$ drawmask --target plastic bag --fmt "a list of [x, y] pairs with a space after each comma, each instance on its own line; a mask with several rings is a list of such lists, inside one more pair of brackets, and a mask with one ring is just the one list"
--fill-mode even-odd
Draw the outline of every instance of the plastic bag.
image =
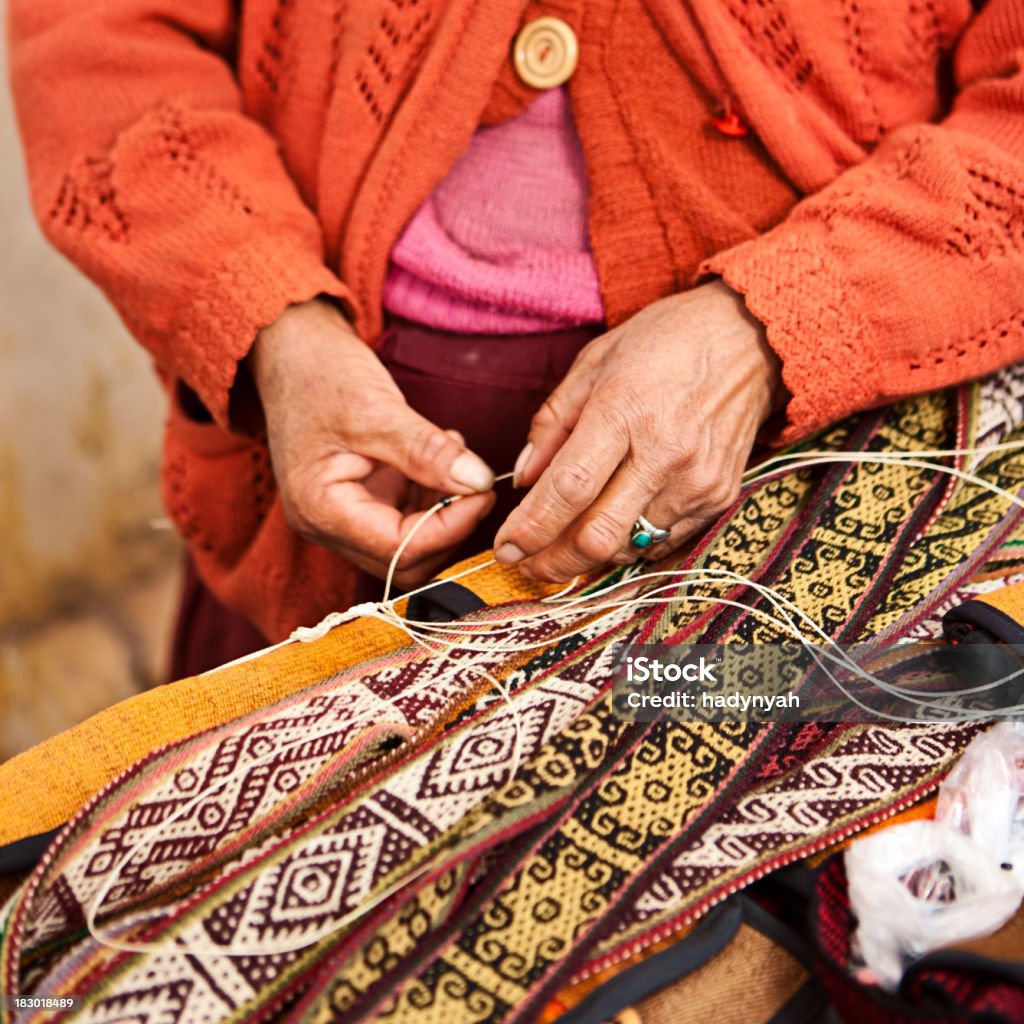
[[845, 857], [851, 907], [859, 920], [853, 947], [864, 965], [860, 978], [894, 991], [908, 962], [936, 948], [989, 935], [1013, 917], [1024, 895], [1024, 725], [1003, 722], [974, 740], [941, 788], [935, 820], [911, 822], [853, 842]]
[[1024, 888], [1024, 723], [1001, 723], [973, 740], [940, 789], [935, 818], [968, 837], [1000, 865], [1009, 864], [1020, 885]]

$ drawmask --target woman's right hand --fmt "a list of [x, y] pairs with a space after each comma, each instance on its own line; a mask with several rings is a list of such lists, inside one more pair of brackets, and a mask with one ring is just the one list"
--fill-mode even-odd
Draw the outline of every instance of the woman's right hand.
[[469, 495], [434, 515], [417, 533], [404, 552], [394, 579], [404, 590], [423, 584], [436, 573], [494, 504], [493, 473], [479, 457], [466, 449], [459, 435], [442, 430], [410, 409], [391, 377], [370, 348], [357, 337], [339, 311], [327, 301], [316, 299], [289, 307], [274, 323], [260, 331], [247, 359], [264, 407], [271, 457], [287, 520], [301, 536], [338, 552], [369, 573], [384, 579], [396, 548], [424, 511], [446, 494]]

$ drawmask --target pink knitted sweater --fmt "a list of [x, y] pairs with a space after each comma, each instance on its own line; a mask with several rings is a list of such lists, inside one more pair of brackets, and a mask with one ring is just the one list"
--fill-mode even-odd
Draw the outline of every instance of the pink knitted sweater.
[[544, 93], [514, 119], [476, 132], [466, 153], [415, 214], [394, 247], [383, 293], [383, 306], [391, 312], [429, 326], [456, 331], [505, 334], [543, 331], [602, 321], [603, 307], [597, 273], [589, 248], [586, 218], [587, 190], [583, 157], [564, 88]]

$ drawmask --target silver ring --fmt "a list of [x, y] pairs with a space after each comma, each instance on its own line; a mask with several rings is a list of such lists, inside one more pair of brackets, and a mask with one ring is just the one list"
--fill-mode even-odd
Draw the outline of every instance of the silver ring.
[[670, 538], [670, 531], [656, 527], [643, 516], [638, 516], [634, 523], [629, 543], [634, 547], [644, 549], [661, 543]]

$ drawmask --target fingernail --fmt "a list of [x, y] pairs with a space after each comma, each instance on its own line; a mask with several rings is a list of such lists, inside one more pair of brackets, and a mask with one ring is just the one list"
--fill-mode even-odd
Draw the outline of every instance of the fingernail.
[[525, 557], [525, 553], [514, 544], [510, 543], [504, 543], [494, 551], [494, 555], [497, 562], [505, 564], [518, 562]]
[[493, 473], [485, 463], [474, 454], [467, 451], [459, 455], [453, 462], [449, 472], [450, 477], [455, 483], [481, 492], [489, 490], [493, 484]]
[[524, 474], [534, 450], [534, 446], [532, 442], [526, 444], [517, 458], [513, 471], [513, 475], [512, 479], [513, 487], [519, 487], [522, 478]]

